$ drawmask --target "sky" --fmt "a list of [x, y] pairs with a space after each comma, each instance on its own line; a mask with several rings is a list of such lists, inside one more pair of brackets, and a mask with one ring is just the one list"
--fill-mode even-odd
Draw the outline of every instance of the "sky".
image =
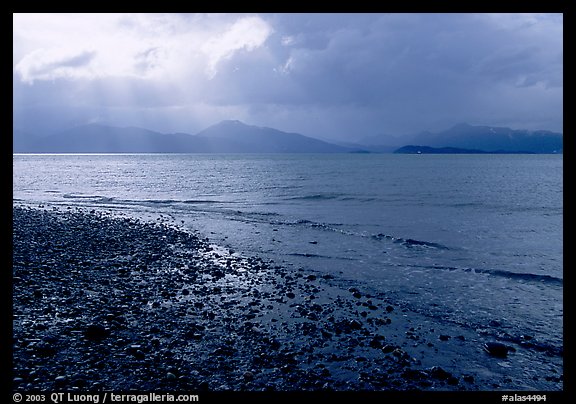
[[353, 141], [376, 135], [393, 136], [443, 130], [460, 123], [563, 132], [563, 14], [391, 14], [13, 14], [13, 128], [42, 135], [89, 123], [141, 127], [166, 133], [181, 132], [193, 134], [224, 119], [236, 119], [252, 125], [265, 126], [330, 140]]

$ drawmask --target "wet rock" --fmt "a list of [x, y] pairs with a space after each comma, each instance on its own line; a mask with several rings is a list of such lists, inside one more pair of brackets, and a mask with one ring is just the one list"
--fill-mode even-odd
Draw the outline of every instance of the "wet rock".
[[387, 344], [382, 347], [382, 352], [386, 354], [389, 353], [393, 352], [396, 348], [395, 346], [388, 344]]
[[392, 312], [393, 310], [394, 312], [394, 307], [390, 305], [387, 305], [389, 306], [385, 306], [387, 307], [385, 308], [388, 313]]
[[86, 379], [81, 375], [74, 375], [72, 378], [72, 386], [79, 388], [84, 388], [88, 386], [88, 383]]
[[491, 320], [489, 323], [489, 326], [494, 327], [500, 327], [502, 325], [499, 321], [495, 320]]
[[427, 377], [426, 373], [420, 370], [412, 369], [407, 369], [402, 373], [402, 377], [407, 380], [417, 380], [426, 379]]
[[507, 357], [509, 350], [510, 352], [510, 347], [504, 344], [497, 342], [488, 342], [483, 345], [483, 349], [492, 356], [496, 357], [503, 358]]
[[441, 341], [447, 341], [451, 339], [451, 336], [447, 335], [440, 335], [438, 339]]
[[178, 378], [177, 377], [174, 373], [170, 372], [169, 371], [166, 375], [166, 379], [169, 381], [174, 381]]
[[323, 329], [321, 329], [321, 335], [323, 339], [330, 339], [332, 338], [332, 334], [329, 332]]
[[211, 273], [212, 277], [216, 279], [220, 279], [225, 277], [225, 273], [223, 271], [219, 270], [216, 270]]
[[382, 344], [385, 339], [385, 337], [378, 335], [376, 336], [374, 336], [369, 343], [369, 345], [371, 348], [378, 349], [383, 348], [383, 344]]
[[458, 378], [454, 377], [455, 376], [450, 376], [446, 381], [447, 384], [450, 385], [455, 386], [459, 384], [459, 382]]
[[59, 376], [54, 379], [54, 382], [57, 387], [62, 387], [67, 384], [68, 380], [66, 376]]
[[297, 296], [292, 292], [287, 292], [286, 295], [288, 298], [293, 299]]
[[442, 368], [438, 366], [433, 367], [429, 369], [430, 376], [436, 379], [441, 380], [446, 380], [453, 376], [448, 372]]
[[86, 338], [92, 341], [99, 341], [106, 338], [110, 336], [110, 330], [101, 324], [90, 324], [85, 330], [84, 334]]
[[474, 383], [475, 380], [473, 376], [471, 375], [464, 375], [462, 379], [466, 382], [469, 383]]
[[54, 355], [57, 351], [56, 347], [52, 344], [45, 341], [40, 341], [33, 346], [33, 348], [35, 352], [38, 356], [45, 357]]

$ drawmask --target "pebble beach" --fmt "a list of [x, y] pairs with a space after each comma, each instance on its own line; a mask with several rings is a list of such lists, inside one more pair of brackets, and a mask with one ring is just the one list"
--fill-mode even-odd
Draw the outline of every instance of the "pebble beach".
[[[494, 352], [482, 352], [480, 341], [475, 340], [476, 333], [429, 325], [381, 295], [372, 295], [353, 286], [344, 288], [331, 277], [302, 269], [295, 270], [211, 244], [209, 240], [161, 219], [146, 221], [107, 212], [76, 208], [13, 206], [13, 390], [68, 391], [418, 391], [456, 391], [505, 389], [515, 381], [502, 375], [483, 375], [457, 363], [458, 355], [506, 356], [515, 347], [493, 342]], [[543, 380], [541, 386], [558, 386], [562, 378]]]

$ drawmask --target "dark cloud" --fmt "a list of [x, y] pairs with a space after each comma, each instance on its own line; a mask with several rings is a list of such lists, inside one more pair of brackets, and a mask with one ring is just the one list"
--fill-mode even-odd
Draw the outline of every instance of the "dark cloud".
[[[519, 128], [561, 130], [563, 119], [563, 23], [561, 15], [421, 14], [291, 14], [239, 15], [167, 15], [152, 16], [123, 16], [114, 22], [124, 37], [118, 42], [128, 56], [124, 64], [115, 65], [105, 51], [64, 52], [40, 62], [25, 52], [15, 51], [16, 81], [28, 79], [32, 84], [14, 84], [15, 125], [26, 123], [27, 111], [43, 109], [94, 119], [109, 120], [111, 124], [130, 124], [168, 130], [193, 131], [221, 119], [242, 119], [252, 124], [269, 126], [329, 138], [351, 139], [379, 133], [409, 133], [429, 129], [443, 129], [457, 122], [492, 125], [507, 125]], [[34, 47], [15, 34], [15, 44], [28, 51]], [[57, 54], [44, 46], [35, 51], [48, 55]], [[52, 85], [46, 85], [45, 77], [58, 77]], [[97, 66], [108, 66], [101, 74]], [[49, 98], [57, 102], [42, 102]]]

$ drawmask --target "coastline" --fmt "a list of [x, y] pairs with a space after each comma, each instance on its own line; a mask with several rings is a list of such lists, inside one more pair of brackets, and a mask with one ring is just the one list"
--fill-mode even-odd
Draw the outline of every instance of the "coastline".
[[[354, 286], [344, 290], [329, 276], [302, 270], [292, 271], [256, 257], [248, 257], [211, 245], [209, 241], [164, 221], [142, 221], [79, 208], [45, 209], [13, 206], [13, 337], [14, 390], [145, 391], [441, 391], [520, 389], [515, 380], [455, 363], [455, 358], [482, 353], [474, 332], [457, 334], [431, 325], [381, 296], [372, 296]], [[557, 390], [563, 380], [547, 380], [551, 390]]]

